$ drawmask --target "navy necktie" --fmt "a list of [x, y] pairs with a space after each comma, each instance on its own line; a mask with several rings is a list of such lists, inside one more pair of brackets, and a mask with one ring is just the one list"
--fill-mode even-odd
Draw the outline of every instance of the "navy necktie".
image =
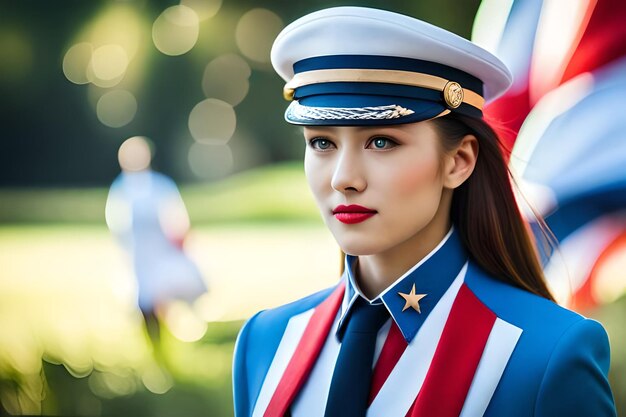
[[350, 313], [332, 378], [324, 417], [363, 417], [366, 413], [371, 382], [373, 358], [378, 331], [390, 315], [383, 304], [372, 305], [360, 297], [356, 301]]

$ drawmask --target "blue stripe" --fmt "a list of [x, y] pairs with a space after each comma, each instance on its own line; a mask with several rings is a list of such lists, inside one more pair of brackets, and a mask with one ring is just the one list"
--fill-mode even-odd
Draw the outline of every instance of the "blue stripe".
[[[562, 242], [579, 229], [591, 222], [605, 215], [621, 211], [626, 205], [626, 181], [621, 181], [603, 188], [599, 188], [577, 198], [560, 202], [557, 210], [544, 218], [551, 231], [559, 242]], [[553, 254], [554, 248], [547, 248], [541, 244], [537, 244], [540, 254], [542, 263], [545, 265], [549, 259]], [[537, 223], [533, 222], [531, 227], [538, 242], [543, 242], [541, 229]]]
[[299, 100], [305, 97], [323, 94], [340, 94], [363, 95], [372, 95], [402, 97], [435, 101], [442, 101], [442, 92], [436, 90], [425, 88], [394, 84], [350, 82], [330, 82], [328, 83], [312, 84], [297, 88], [294, 99]]
[[432, 75], [444, 78], [459, 83], [462, 87], [472, 90], [483, 97], [483, 82], [477, 78], [461, 70], [445, 65], [433, 62], [403, 57], [358, 55], [334, 55], [332, 56], [322, 56], [307, 58], [297, 62], [293, 66], [295, 73], [324, 69], [340, 69], [344, 68], [361, 69], [377, 69], [400, 70]]

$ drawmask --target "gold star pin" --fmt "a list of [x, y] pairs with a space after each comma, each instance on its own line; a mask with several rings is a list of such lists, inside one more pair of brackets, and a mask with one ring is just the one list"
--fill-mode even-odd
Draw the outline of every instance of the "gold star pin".
[[419, 303], [421, 299], [427, 296], [427, 294], [415, 294], [415, 284], [413, 284], [411, 291], [407, 294], [400, 292], [397, 293], [404, 298], [406, 302], [403, 308], [403, 312], [410, 307], [411, 307], [419, 313], [421, 314]]

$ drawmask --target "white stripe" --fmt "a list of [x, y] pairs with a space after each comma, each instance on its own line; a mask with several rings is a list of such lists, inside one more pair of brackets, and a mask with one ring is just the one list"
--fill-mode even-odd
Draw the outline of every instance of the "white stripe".
[[311, 309], [291, 318], [286, 327], [284, 333], [264, 381], [254, 408], [253, 417], [259, 417], [263, 416], [291, 358], [315, 310]]
[[463, 282], [467, 269], [466, 263], [446, 292], [436, 305], [393, 369], [380, 391], [367, 411], [367, 417], [405, 416], [419, 393], [430, 365], [453, 303]]
[[320, 354], [310, 373], [309, 377], [298, 394], [292, 405], [292, 417], [305, 416], [323, 416], [329, 392], [328, 387], [330, 386], [335, 365], [340, 348], [340, 343], [335, 335], [339, 321], [337, 316]]
[[498, 318], [497, 318], [492, 328], [473, 380], [460, 415], [460, 417], [474, 417], [483, 416], [499, 382], [514, 349], [523, 330]]

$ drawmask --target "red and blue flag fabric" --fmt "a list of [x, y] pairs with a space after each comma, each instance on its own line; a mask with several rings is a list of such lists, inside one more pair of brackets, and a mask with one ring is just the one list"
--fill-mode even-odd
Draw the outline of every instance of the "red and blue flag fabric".
[[515, 79], [510, 91], [485, 109], [486, 118], [495, 122], [508, 148], [513, 148], [509, 165], [521, 189], [520, 203], [540, 241], [540, 227], [530, 206], [543, 216], [559, 243], [559, 250], [551, 250], [543, 244], [538, 244], [550, 285], [562, 303], [581, 311], [617, 297], [626, 290], [626, 280], [613, 272], [616, 267], [607, 267], [626, 260], [624, 241], [626, 234], [626, 121], [622, 102], [626, 89], [626, 3], [618, 0], [579, 0], [568, 2], [565, 9], [562, 3], [544, 0], [506, 1], [483, 1], [475, 22], [473, 40], [495, 53], [510, 67]]

